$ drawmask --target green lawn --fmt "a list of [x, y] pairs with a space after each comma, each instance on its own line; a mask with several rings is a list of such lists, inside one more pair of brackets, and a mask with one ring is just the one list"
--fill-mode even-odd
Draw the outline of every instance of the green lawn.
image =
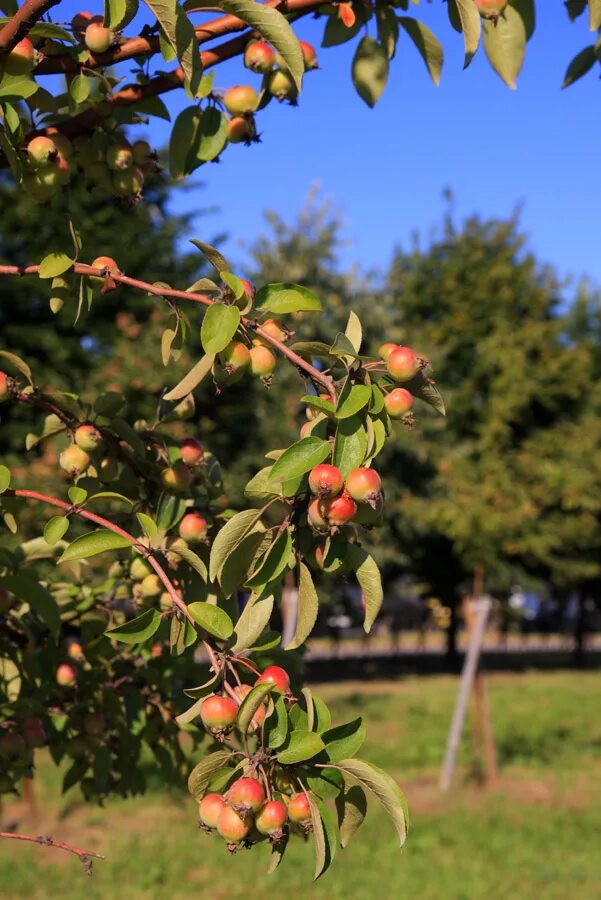
[[[412, 814], [412, 828], [405, 850], [398, 851], [389, 821], [374, 805], [349, 850], [339, 852], [330, 871], [315, 885], [311, 883], [312, 848], [296, 842], [275, 874], [267, 877], [265, 847], [229, 858], [220, 840], [202, 834], [195, 828], [195, 805], [183, 798], [156, 793], [142, 800], [114, 802], [103, 809], [78, 806], [76, 797], [59, 799], [49, 767], [42, 770], [40, 821], [20, 821], [20, 830], [45, 833], [107, 854], [107, 861], [96, 863], [94, 878], [87, 879], [75, 858], [51, 849], [0, 841], [0, 898], [103, 898], [152, 898], [263, 899], [269, 889], [281, 897], [304, 896], [334, 900], [384, 900], [388, 898], [528, 900], [532, 898], [596, 900], [601, 896], [601, 676], [592, 672], [488, 676], [487, 681], [501, 766], [501, 782], [495, 791], [481, 791], [468, 776], [469, 740], [465, 741], [456, 786], [450, 797], [441, 798], [435, 785], [457, 685], [453, 678], [412, 678], [401, 681], [332, 685], [317, 689], [341, 719], [362, 713], [367, 721], [369, 738], [361, 755], [393, 772], [407, 792]], [[5, 818], [18, 816], [22, 808], [16, 804], [5, 809]]]

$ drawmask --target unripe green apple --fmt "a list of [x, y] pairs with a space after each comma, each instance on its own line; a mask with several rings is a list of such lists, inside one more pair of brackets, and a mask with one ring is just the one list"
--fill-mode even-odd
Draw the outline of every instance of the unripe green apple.
[[97, 22], [102, 23], [103, 20], [101, 16], [92, 14], [91, 12], [83, 11], [75, 15], [71, 21], [71, 27], [74, 35], [82, 37], [87, 27], [93, 22]]
[[142, 192], [144, 184], [144, 174], [140, 168], [136, 166], [128, 170], [120, 172], [114, 172], [112, 179], [112, 185], [114, 193], [120, 197], [138, 197]]
[[47, 164], [37, 169], [35, 175], [38, 182], [56, 191], [69, 183], [71, 174], [69, 162], [58, 154], [54, 159], [49, 160]]
[[142, 596], [146, 598], [151, 598], [158, 597], [161, 593], [163, 589], [163, 585], [158, 575], [153, 572], [143, 578], [140, 587]]
[[141, 581], [149, 575], [153, 574], [153, 569], [146, 560], [138, 556], [132, 560], [129, 570], [130, 577], [134, 580]]
[[252, 116], [235, 116], [228, 120], [228, 141], [235, 144], [244, 142], [249, 143], [256, 139], [256, 128]]
[[233, 341], [219, 355], [222, 364], [229, 375], [245, 369], [250, 365], [251, 358], [249, 349], [246, 345], [238, 341]]
[[224, 105], [228, 112], [233, 116], [242, 116], [256, 112], [259, 101], [259, 97], [256, 91], [251, 87], [247, 85], [239, 85], [233, 87], [226, 92], [223, 98]]
[[90, 424], [83, 424], [78, 427], [75, 432], [75, 442], [78, 447], [88, 452], [94, 451], [102, 445], [103, 441], [102, 435], [96, 427]]
[[274, 354], [266, 347], [260, 345], [258, 346], [253, 346], [250, 352], [250, 370], [252, 374], [261, 377], [269, 377], [273, 372], [277, 364], [277, 360]]
[[33, 70], [35, 63], [35, 53], [33, 45], [27, 37], [24, 38], [15, 45], [4, 61], [4, 69], [6, 73], [13, 75], [21, 75], [29, 73]]
[[110, 146], [106, 152], [105, 161], [109, 168], [113, 171], [123, 171], [131, 168], [133, 164], [133, 152], [129, 143], [125, 140], [121, 140]]
[[185, 493], [190, 489], [192, 481], [192, 476], [188, 468], [182, 462], [177, 462], [171, 467], [162, 470], [160, 476], [161, 483], [164, 488], [179, 493]]
[[114, 41], [114, 34], [111, 29], [107, 28], [98, 22], [93, 22], [85, 29], [85, 43], [88, 49], [93, 53], [104, 53], [110, 48]]
[[146, 165], [151, 160], [155, 157], [152, 149], [148, 142], [144, 140], [136, 140], [132, 146], [132, 157], [134, 165], [142, 167]]
[[86, 452], [76, 445], [72, 444], [61, 453], [59, 459], [59, 463], [62, 469], [72, 476], [81, 475], [90, 466], [91, 459], [87, 452]]
[[55, 186], [44, 184], [40, 181], [35, 173], [27, 173], [23, 178], [23, 186], [28, 195], [34, 200], [39, 203], [44, 203], [50, 200], [57, 192], [57, 187]]
[[27, 154], [29, 161], [34, 169], [38, 169], [45, 166], [57, 155], [58, 151], [57, 145], [53, 139], [43, 136], [37, 136], [30, 141], [27, 145]]
[[268, 79], [268, 91], [281, 102], [287, 100], [292, 103], [296, 102], [298, 95], [298, 91], [294, 82], [290, 74], [281, 68], [271, 73]]

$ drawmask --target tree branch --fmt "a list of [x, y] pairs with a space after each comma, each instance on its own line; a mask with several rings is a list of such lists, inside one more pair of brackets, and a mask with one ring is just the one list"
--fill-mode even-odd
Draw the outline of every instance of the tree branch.
[[[298, 368], [306, 373], [315, 382], [323, 386], [335, 405], [337, 400], [334, 384], [331, 378], [320, 371], [293, 351], [285, 344], [270, 335], [260, 325], [243, 315], [240, 322], [256, 333]], [[155, 296], [176, 298], [208, 306], [212, 305], [215, 301], [205, 295], [174, 289], [157, 286], [128, 276], [121, 273], [111, 273], [111, 277], [114, 281], [140, 290]], [[39, 273], [39, 265], [16, 266], [6, 265], [0, 265], [0, 276], [20, 276]], [[97, 269], [88, 265], [75, 263], [70, 271], [87, 276], [97, 276], [103, 274], [103, 270]]]
[[66, 843], [47, 836], [38, 836], [9, 832], [0, 832], [0, 838], [18, 840], [42, 845], [51, 847], [75, 854], [81, 861], [88, 875], [92, 876], [92, 858], [97, 859], [105, 859], [104, 855], [91, 851], [82, 850]]
[[0, 56], [11, 51], [15, 45], [27, 35], [33, 26], [49, 9], [58, 4], [61, 0], [27, 0], [0, 31]]
[[[102, 54], [89, 54], [87, 60], [82, 64], [89, 68], [99, 68], [117, 64], [132, 58], [151, 55], [159, 52], [160, 47], [158, 36], [145, 37], [137, 36], [125, 40], [114, 48]], [[235, 32], [249, 29], [248, 23], [232, 15], [223, 15], [195, 27], [196, 38], [200, 45]], [[82, 65], [68, 53], [57, 56], [50, 56], [43, 59], [36, 68], [35, 74], [53, 74], [79, 71]], [[285, 13], [308, 13], [323, 4], [323, 0], [267, 0], [263, 5], [277, 9]], [[244, 39], [245, 45], [252, 33], [250, 30]]]
[[[48, 495], [36, 491], [24, 489], [10, 489], [4, 492], [6, 496], [20, 497], [45, 503], [77, 515], [119, 535], [129, 541], [136, 550], [139, 546], [141, 541], [126, 531], [103, 517], [88, 511], [78, 506]], [[186, 605], [174, 586], [163, 568], [153, 555], [149, 554], [145, 557], [148, 563], [154, 570], [162, 582], [170, 596], [173, 605], [180, 609], [189, 621], [195, 625], [195, 621], [189, 613]]]

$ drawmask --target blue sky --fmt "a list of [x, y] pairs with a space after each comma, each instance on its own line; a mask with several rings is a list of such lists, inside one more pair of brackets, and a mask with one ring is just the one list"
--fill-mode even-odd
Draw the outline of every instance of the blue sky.
[[[349, 76], [355, 42], [319, 52], [320, 70], [308, 74], [298, 108], [272, 103], [257, 119], [263, 142], [250, 148], [235, 145], [224, 154], [221, 164], [203, 166], [196, 175], [203, 188], [175, 193], [174, 210], [218, 206], [219, 211], [199, 221], [196, 236], [207, 238], [222, 230], [232, 235], [226, 249], [243, 265], [245, 257], [239, 241], [250, 243], [263, 228], [262, 210], [272, 207], [288, 218], [299, 212], [310, 186], [317, 181], [342, 211], [349, 243], [342, 254], [342, 264], [358, 261], [364, 268], [386, 265], [395, 242], [407, 244], [416, 229], [426, 236], [445, 208], [442, 193], [447, 186], [453, 191], [458, 217], [477, 212], [486, 216], [508, 216], [518, 204], [522, 207], [522, 224], [538, 257], [555, 266], [562, 276], [589, 274], [594, 283], [601, 283], [601, 259], [597, 223], [601, 194], [598, 114], [601, 86], [593, 73], [563, 92], [559, 89], [570, 58], [592, 40], [585, 15], [571, 25], [560, 0], [538, 2], [539, 17], [516, 91], [505, 88], [480, 51], [468, 70], [462, 72], [463, 40], [448, 24], [445, 4], [437, 0], [432, 5], [420, 3], [419, 16], [439, 35], [446, 53], [441, 86], [435, 89], [414, 46], [401, 34], [388, 85], [377, 107], [371, 111], [356, 94]], [[220, 88], [246, 82], [260, 84], [237, 60], [217, 68], [215, 83]], [[324, 21], [299, 22], [298, 35], [319, 46]], [[166, 123], [153, 119], [150, 136], [156, 144], [164, 143]], [[175, 112], [186, 103], [182, 91], [165, 98]]]

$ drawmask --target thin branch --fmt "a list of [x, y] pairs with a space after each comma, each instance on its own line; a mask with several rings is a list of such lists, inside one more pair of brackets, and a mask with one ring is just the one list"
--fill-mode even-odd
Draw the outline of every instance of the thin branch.
[[[103, 517], [82, 508], [59, 499], [36, 491], [24, 489], [10, 489], [5, 492], [5, 496], [20, 497], [44, 503], [62, 509], [67, 513], [77, 515], [119, 535], [129, 541], [136, 551], [141, 544], [137, 538], [118, 526]], [[173, 605], [180, 609], [191, 623], [196, 624], [188, 610], [186, 605], [161, 565], [150, 553], [146, 558], [147, 562], [154, 570], [162, 582], [170, 596]]]
[[[325, 388], [333, 402], [337, 402], [336, 392], [332, 379], [320, 371], [293, 351], [285, 344], [273, 337], [261, 327], [247, 317], [242, 316], [241, 322], [254, 331], [265, 341], [287, 358], [298, 368], [307, 373], [312, 380]], [[122, 273], [111, 273], [110, 277], [116, 282], [138, 289], [155, 296], [171, 297], [210, 306], [216, 301], [204, 295], [176, 289], [161, 287], [133, 278]], [[19, 276], [38, 273], [39, 265], [16, 266], [12, 265], [0, 265], [0, 276]], [[75, 263], [70, 271], [83, 275], [102, 275], [103, 271], [88, 265]]]
[[26, 0], [22, 7], [20, 7], [10, 20], [0, 31], [0, 57], [5, 53], [9, 53], [17, 43], [24, 38], [35, 24], [49, 9], [58, 4], [61, 0]]
[[[93, 69], [118, 64], [131, 58], [152, 55], [160, 51], [160, 45], [158, 36], [145, 37], [140, 35], [123, 41], [117, 46], [102, 54], [89, 54], [83, 65]], [[196, 39], [200, 45], [235, 32], [249, 29], [248, 23], [233, 15], [228, 14], [195, 26]], [[35, 74], [53, 74], [79, 71], [81, 63], [69, 54], [50, 56], [42, 60], [36, 68]], [[323, 0], [268, 0], [262, 5], [278, 9], [285, 13], [307, 13], [322, 5]], [[250, 30], [244, 37], [244, 47], [252, 34]]]
[[75, 854], [81, 861], [88, 875], [92, 876], [92, 858], [97, 859], [105, 859], [104, 855], [91, 851], [82, 850], [72, 846], [62, 841], [56, 840], [48, 836], [38, 836], [9, 832], [0, 832], [0, 838], [18, 840], [42, 845], [51, 847]]

